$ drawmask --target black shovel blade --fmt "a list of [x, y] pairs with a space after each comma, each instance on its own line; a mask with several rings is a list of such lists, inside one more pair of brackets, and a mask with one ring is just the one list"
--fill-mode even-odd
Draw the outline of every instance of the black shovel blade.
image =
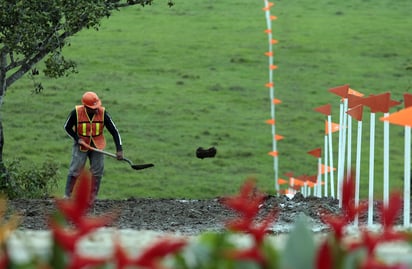
[[151, 163], [147, 163], [149, 164], [135, 164], [131, 165], [132, 168], [136, 170], [140, 170], [152, 167], [155, 165]]

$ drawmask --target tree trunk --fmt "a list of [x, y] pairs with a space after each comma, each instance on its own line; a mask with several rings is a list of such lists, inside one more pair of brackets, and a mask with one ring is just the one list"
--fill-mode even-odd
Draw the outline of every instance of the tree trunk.
[[3, 180], [7, 180], [9, 178], [5, 175], [7, 175], [7, 171], [3, 161], [3, 153], [4, 137], [2, 121], [2, 117], [1, 113], [2, 109], [4, 94], [5, 96], [7, 86], [6, 81], [6, 66], [7, 62], [6, 58], [6, 54], [2, 53], [0, 56], [0, 176]]

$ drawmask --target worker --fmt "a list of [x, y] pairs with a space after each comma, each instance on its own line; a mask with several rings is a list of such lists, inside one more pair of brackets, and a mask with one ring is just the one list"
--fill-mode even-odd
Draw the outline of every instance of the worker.
[[112, 136], [116, 147], [116, 157], [119, 161], [123, 159], [122, 141], [118, 130], [109, 114], [101, 104], [101, 101], [96, 93], [90, 91], [84, 93], [82, 97], [82, 105], [77, 105], [70, 113], [63, 127], [67, 133], [74, 141], [71, 160], [66, 184], [64, 197], [68, 199], [71, 195], [77, 179], [85, 165], [88, 158], [90, 163], [90, 169], [92, 176], [92, 200], [96, 198], [99, 191], [100, 185], [104, 170], [104, 154], [93, 150], [89, 148], [90, 146], [103, 151], [106, 145], [106, 141], [103, 132], [105, 126]]

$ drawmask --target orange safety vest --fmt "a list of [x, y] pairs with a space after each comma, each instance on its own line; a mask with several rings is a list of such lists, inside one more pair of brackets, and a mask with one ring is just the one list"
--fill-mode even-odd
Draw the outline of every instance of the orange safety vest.
[[[94, 114], [91, 120], [87, 113], [86, 108], [82, 105], [76, 106], [77, 124], [77, 133], [79, 137], [83, 140], [89, 145], [93, 143], [95, 147], [102, 150], [106, 147], [106, 142], [105, 138], [103, 134], [104, 124], [104, 115], [105, 107], [98, 107], [98, 112]], [[85, 147], [80, 145], [80, 151], [86, 151], [89, 150]]]

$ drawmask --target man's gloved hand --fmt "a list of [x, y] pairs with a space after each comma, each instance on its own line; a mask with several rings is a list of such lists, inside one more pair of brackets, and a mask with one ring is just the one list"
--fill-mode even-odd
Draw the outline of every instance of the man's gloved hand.
[[118, 151], [117, 150], [116, 155], [117, 160], [123, 160], [124, 156], [123, 155], [123, 151]]
[[83, 139], [79, 138], [77, 142], [80, 146], [81, 145], [87, 146], [87, 144]]

